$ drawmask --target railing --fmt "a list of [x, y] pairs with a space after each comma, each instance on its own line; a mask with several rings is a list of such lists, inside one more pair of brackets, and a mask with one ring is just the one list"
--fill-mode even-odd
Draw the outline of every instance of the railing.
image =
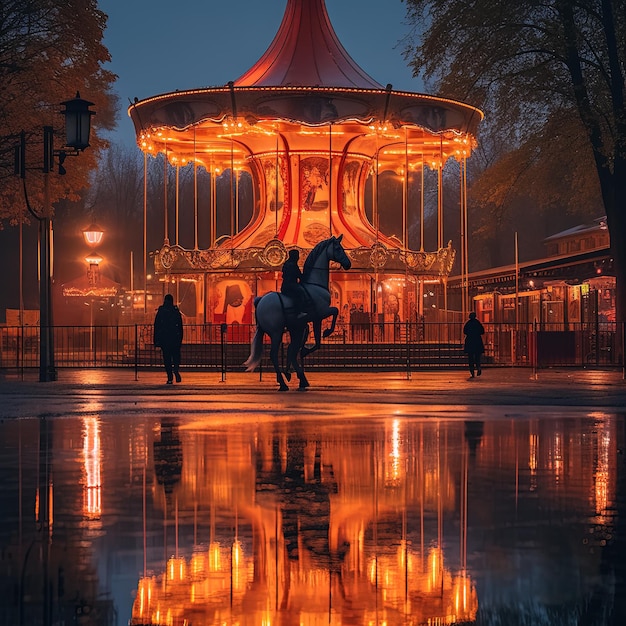
[[[305, 364], [307, 368], [387, 369], [452, 368], [465, 366], [466, 359], [462, 349], [462, 324], [422, 323], [339, 324], [334, 334], [323, 340], [321, 349], [307, 357]], [[537, 324], [485, 324], [485, 363], [500, 366], [537, 367], [563, 366], [582, 367], [622, 367], [621, 342], [616, 323], [541, 326]], [[151, 368], [161, 367], [161, 353], [152, 343], [153, 327], [149, 324], [93, 327], [59, 326], [54, 328], [54, 365], [58, 368], [90, 367]], [[240, 371], [249, 353], [251, 339], [256, 329], [254, 325], [203, 324], [185, 326], [185, 337], [182, 349], [182, 368], [231, 371]], [[39, 326], [2, 326], [0, 330], [0, 369], [26, 369], [39, 367]], [[267, 349], [262, 366], [269, 365]], [[288, 338], [285, 334], [284, 349]]]

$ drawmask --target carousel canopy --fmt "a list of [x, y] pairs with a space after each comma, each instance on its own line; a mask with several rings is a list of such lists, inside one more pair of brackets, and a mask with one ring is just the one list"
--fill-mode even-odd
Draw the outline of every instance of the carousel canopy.
[[[479, 109], [458, 101], [423, 94], [393, 90], [392, 85], [382, 86], [359, 67], [342, 46], [331, 26], [324, 0], [288, 0], [279, 30], [265, 53], [248, 71], [226, 85], [166, 93], [135, 102], [129, 109], [141, 149], [151, 155], [163, 154], [170, 165], [183, 167], [192, 162], [210, 174], [208, 245], [200, 246], [198, 220], [194, 218], [194, 248], [185, 250], [176, 234], [172, 247], [167, 233], [155, 264], [157, 271], [232, 270], [261, 270], [280, 266], [287, 246], [306, 250], [333, 233], [343, 233], [345, 247], [351, 250], [353, 267], [387, 269], [435, 276], [448, 275], [455, 252], [444, 245], [442, 228], [435, 255], [420, 250], [410, 254], [407, 214], [384, 233], [378, 222], [381, 210], [379, 178], [390, 173], [404, 197], [404, 212], [408, 212], [410, 180], [422, 179], [425, 167], [441, 171], [448, 158], [466, 159], [474, 148], [476, 131], [483, 114]], [[249, 178], [254, 195], [250, 221], [242, 228], [235, 224], [237, 213], [237, 176], [244, 170]], [[218, 207], [216, 178], [229, 171], [229, 202]], [[230, 224], [218, 226], [219, 215], [230, 215]], [[366, 188], [371, 209], [367, 215]]]
[[[129, 112], [136, 129], [139, 147], [151, 153], [165, 152], [172, 162], [180, 164], [193, 160], [206, 164], [203, 154], [210, 153], [214, 163], [222, 158], [226, 167], [232, 156], [232, 139], [236, 139], [243, 155], [262, 150], [268, 135], [306, 127], [347, 125], [351, 131], [362, 135], [364, 126], [384, 125], [392, 134], [402, 127], [414, 133], [419, 141], [425, 133], [438, 135], [447, 140], [464, 136], [473, 137], [483, 115], [477, 108], [452, 100], [416, 93], [393, 90], [392, 85], [383, 86], [365, 73], [353, 60], [340, 43], [331, 25], [323, 0], [288, 0], [284, 17], [275, 38], [260, 59], [238, 79], [223, 86], [172, 92], [137, 101], [129, 107]], [[425, 159], [442, 149], [439, 144], [422, 152]]]
[[324, 3], [320, 0], [289, 0], [280, 28], [273, 41], [258, 62], [234, 82], [235, 86], [251, 87], [292, 86], [318, 86], [371, 89], [383, 89], [383, 86], [366, 74], [351, 58], [339, 41], [331, 25]]
[[120, 284], [104, 276], [99, 276], [97, 283], [89, 280], [87, 276], [81, 276], [62, 285], [62, 292], [64, 297], [80, 297], [103, 298], [115, 297], [120, 289]]

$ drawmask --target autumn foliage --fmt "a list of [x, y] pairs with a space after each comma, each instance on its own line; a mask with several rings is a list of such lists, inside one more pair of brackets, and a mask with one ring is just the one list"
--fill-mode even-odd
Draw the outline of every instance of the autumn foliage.
[[0, 5], [0, 137], [0, 226], [17, 221], [26, 211], [21, 179], [14, 175], [14, 150], [22, 130], [26, 132], [26, 176], [28, 193], [33, 207], [42, 207], [43, 126], [53, 126], [55, 135], [55, 149], [63, 148], [65, 138], [61, 102], [72, 99], [79, 91], [81, 97], [94, 103], [96, 114], [92, 119], [91, 147], [78, 157], [65, 162], [67, 174], [61, 177], [56, 171], [49, 177], [51, 203], [61, 198], [76, 198], [76, 192], [87, 185], [89, 172], [96, 167], [98, 154], [105, 144], [98, 131], [112, 128], [115, 122], [116, 97], [110, 90], [116, 77], [104, 67], [110, 59], [108, 51], [102, 42], [107, 16], [99, 10], [95, 0], [4, 0]]

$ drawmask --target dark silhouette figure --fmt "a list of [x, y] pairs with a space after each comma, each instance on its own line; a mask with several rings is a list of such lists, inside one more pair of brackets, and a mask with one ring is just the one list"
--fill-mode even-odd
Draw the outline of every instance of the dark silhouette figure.
[[183, 456], [182, 444], [179, 433], [179, 426], [177, 421], [169, 419], [165, 419], [161, 421], [160, 440], [155, 440], [153, 447], [154, 464], [156, 480], [159, 485], [163, 485], [166, 498], [167, 504], [171, 506], [172, 495], [175, 487], [180, 481], [182, 476]]
[[181, 347], [183, 336], [183, 325], [182, 318], [179, 308], [173, 304], [173, 296], [166, 293], [163, 304], [158, 309], [154, 323], [154, 345], [161, 348], [165, 370], [167, 375], [167, 384], [172, 384], [174, 376], [177, 382], [181, 382], [181, 377], [179, 371], [181, 356]]
[[282, 271], [282, 279], [281, 292], [293, 300], [299, 318], [306, 317], [307, 313], [308, 299], [307, 294], [301, 282], [303, 276], [298, 264], [299, 258], [299, 251], [292, 248], [289, 252], [287, 261], [283, 264]]
[[470, 312], [468, 321], [464, 324], [463, 332], [465, 336], [464, 351], [468, 356], [469, 372], [473, 379], [476, 370], [477, 375], [481, 376], [482, 372], [481, 363], [481, 356], [484, 352], [484, 345], [482, 337], [484, 333], [484, 328], [482, 324], [477, 318], [475, 312]]
[[484, 427], [484, 421], [479, 421], [468, 420], [464, 422], [464, 436], [468, 446], [470, 456], [471, 460], [476, 458], [477, 449], [481, 442], [483, 437]]

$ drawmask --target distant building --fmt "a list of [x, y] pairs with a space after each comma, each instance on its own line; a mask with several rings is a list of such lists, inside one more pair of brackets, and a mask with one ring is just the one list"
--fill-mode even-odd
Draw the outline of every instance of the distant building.
[[[543, 327], [558, 330], [574, 323], [615, 322], [615, 281], [606, 218], [602, 217], [590, 223], [577, 226], [555, 234], [545, 239], [546, 258], [470, 273], [468, 277], [468, 288], [477, 312], [485, 322], [523, 323], [538, 323]], [[461, 277], [455, 276], [448, 281], [452, 300], [461, 291]]]

